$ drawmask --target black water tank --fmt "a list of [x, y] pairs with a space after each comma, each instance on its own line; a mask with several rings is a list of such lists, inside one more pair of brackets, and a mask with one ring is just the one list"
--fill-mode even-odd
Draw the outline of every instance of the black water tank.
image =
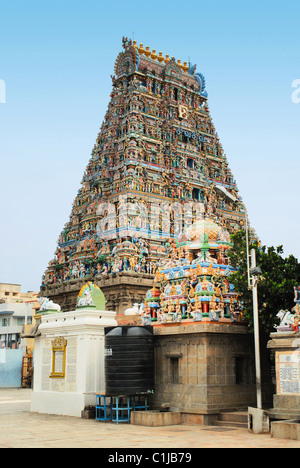
[[106, 395], [133, 395], [150, 391], [154, 389], [154, 353], [153, 330], [151, 326], [122, 326], [118, 327], [105, 329], [105, 365]]

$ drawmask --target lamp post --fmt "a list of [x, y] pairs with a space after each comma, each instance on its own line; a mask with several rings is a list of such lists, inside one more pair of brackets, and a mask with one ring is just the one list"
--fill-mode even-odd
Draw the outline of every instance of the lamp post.
[[248, 287], [252, 290], [253, 306], [254, 335], [255, 357], [256, 383], [257, 405], [257, 409], [262, 409], [262, 401], [261, 378], [260, 349], [259, 334], [259, 326], [258, 303], [258, 298], [257, 289], [258, 277], [261, 273], [260, 268], [256, 266], [256, 253], [255, 249], [251, 249], [251, 271], [250, 268], [250, 263], [248, 231], [248, 217], [246, 212], [245, 218], [246, 224], [246, 245], [247, 265], [248, 283]]
[[260, 269], [256, 265], [256, 254], [255, 249], [251, 249], [251, 269], [250, 273], [252, 276], [251, 286], [252, 290], [253, 302], [253, 309], [254, 331], [255, 359], [256, 377], [257, 406], [257, 408], [262, 409], [262, 401], [261, 378], [260, 352], [259, 333], [259, 325], [258, 304], [257, 285], [258, 281], [257, 276], [261, 273]]

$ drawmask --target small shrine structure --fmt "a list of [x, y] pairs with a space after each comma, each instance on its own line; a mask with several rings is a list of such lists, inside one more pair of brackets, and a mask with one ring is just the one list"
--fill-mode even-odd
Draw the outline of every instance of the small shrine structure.
[[171, 411], [180, 411], [183, 422], [190, 423], [210, 424], [218, 418], [220, 412], [247, 408], [254, 405], [256, 397], [255, 372], [253, 338], [243, 317], [243, 307], [238, 293], [230, 282], [230, 275], [234, 270], [228, 263], [227, 250], [232, 247], [228, 231], [221, 225], [209, 218], [203, 218], [190, 226], [179, 240], [171, 243], [169, 257], [165, 259], [155, 276], [154, 285], [147, 293], [141, 314], [144, 325], [153, 325], [155, 341], [156, 386], [152, 405], [157, 408], [168, 406]]
[[34, 382], [31, 405], [31, 411], [42, 413], [66, 415], [81, 417], [84, 411], [90, 406], [95, 406], [95, 394], [105, 392], [104, 350], [104, 328], [118, 325], [115, 319], [116, 313], [105, 310], [105, 297], [97, 285], [89, 282], [83, 286], [78, 296], [76, 310], [67, 312], [61, 312], [58, 305], [51, 303], [47, 298], [41, 303], [50, 304], [51, 310], [44, 309], [39, 311], [39, 320], [38, 332], [35, 338], [34, 365]]
[[[280, 324], [275, 326], [277, 332], [271, 333], [268, 348], [274, 352], [275, 356], [276, 392], [273, 398], [273, 407], [269, 412], [270, 419], [277, 420], [286, 420], [291, 422], [291, 424], [282, 424], [282, 429], [287, 435], [292, 427], [299, 441], [300, 439], [300, 427], [299, 423], [300, 417], [300, 285], [295, 290], [295, 295], [294, 299], [295, 305], [291, 310], [282, 310], [278, 312], [277, 316], [280, 320]], [[280, 437], [282, 434], [279, 422], [274, 424], [274, 435]]]

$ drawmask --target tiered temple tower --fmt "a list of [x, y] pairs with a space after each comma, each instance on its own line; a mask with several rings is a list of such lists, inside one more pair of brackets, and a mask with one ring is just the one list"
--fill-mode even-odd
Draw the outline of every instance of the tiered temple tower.
[[153, 286], [153, 280], [159, 266], [170, 253], [171, 244], [181, 236], [184, 229], [197, 221], [200, 217], [209, 218], [231, 233], [244, 226], [245, 209], [210, 115], [204, 76], [196, 71], [196, 66], [156, 52], [123, 37], [123, 50], [116, 59], [112, 87], [111, 99], [82, 181], [81, 187], [74, 201], [70, 217], [59, 237], [54, 259], [50, 261], [42, 281], [41, 294], [59, 303], [64, 311], [74, 309], [78, 293], [84, 283], [90, 280], [99, 285], [106, 296], [108, 309], [121, 313], [135, 302], [143, 303], [146, 292]]

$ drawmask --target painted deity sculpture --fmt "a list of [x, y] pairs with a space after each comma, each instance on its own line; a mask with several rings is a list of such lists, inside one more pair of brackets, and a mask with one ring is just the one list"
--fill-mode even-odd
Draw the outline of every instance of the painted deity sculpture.
[[300, 304], [300, 285], [298, 285], [298, 286], [294, 288], [294, 301], [296, 304]]
[[51, 300], [49, 300], [49, 298], [44, 297], [40, 297], [38, 300], [41, 306], [40, 307], [39, 312], [54, 311], [60, 312], [61, 310], [61, 309], [60, 305], [55, 303]]
[[[145, 302], [151, 311], [152, 321], [158, 320], [164, 323], [186, 320], [201, 321], [205, 319], [213, 322], [226, 319], [230, 322], [239, 321], [242, 316], [241, 312], [242, 308], [238, 298], [238, 294], [233, 291], [233, 287], [228, 280], [228, 275], [235, 271], [228, 263], [224, 253], [231, 245], [226, 234], [224, 228], [205, 218], [202, 223], [198, 221], [196, 226], [191, 226], [188, 232], [181, 239], [190, 239], [176, 243], [170, 251], [168, 262], [164, 262], [155, 277], [155, 285], [159, 288], [160, 294], [153, 297], [153, 290], [147, 292]], [[182, 265], [177, 257], [186, 258], [186, 255], [182, 255], [183, 251], [188, 252], [189, 262]], [[219, 251], [222, 251], [223, 261], [219, 264], [217, 260]], [[211, 263], [204, 261], [199, 260], [207, 257]], [[218, 235], [221, 229], [223, 233], [222, 238]]]
[[77, 298], [77, 309], [84, 308], [92, 308], [98, 310], [105, 310], [106, 302], [105, 297], [103, 293], [99, 287], [91, 282], [86, 283], [81, 289]]
[[275, 325], [274, 328], [276, 328], [277, 332], [286, 332], [293, 331], [296, 333], [300, 331], [300, 285], [294, 288], [294, 299], [295, 305], [291, 311], [287, 310], [280, 310], [276, 316], [280, 321], [279, 325]]
[[300, 310], [299, 305], [296, 305], [292, 312], [291, 312], [287, 310], [280, 310], [276, 315], [279, 319], [280, 323], [279, 324], [274, 326], [278, 332], [286, 332], [294, 330], [295, 332], [299, 331], [300, 315]]

